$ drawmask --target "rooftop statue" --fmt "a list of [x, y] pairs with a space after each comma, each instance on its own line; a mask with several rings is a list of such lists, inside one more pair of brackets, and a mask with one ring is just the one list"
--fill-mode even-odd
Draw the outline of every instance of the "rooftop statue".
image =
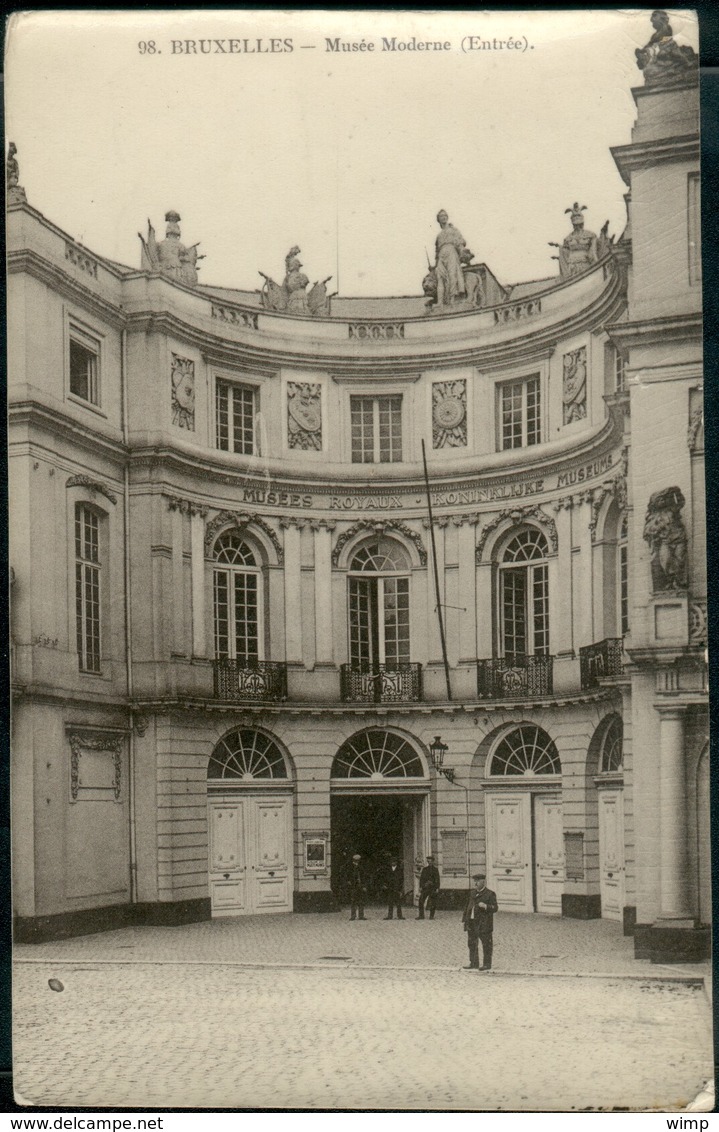
[[645, 47], [635, 49], [637, 66], [644, 73], [645, 85], [660, 85], [678, 83], [694, 77], [698, 74], [698, 56], [691, 46], [681, 45], [675, 40], [667, 13], [663, 10], [655, 10], [650, 17], [654, 32]]
[[6, 161], [6, 184], [7, 204], [24, 202], [26, 198], [25, 190], [19, 184], [19, 165], [16, 157], [17, 149], [15, 143], [11, 141], [9, 144], [8, 153]]
[[[565, 209], [565, 213], [571, 213], [572, 231], [560, 245], [555, 242], [550, 242], [550, 246], [559, 248], [559, 255], [555, 258], [559, 260], [560, 278], [570, 278], [584, 272], [600, 259], [597, 236], [584, 228], [583, 212], [587, 206], [581, 206], [575, 201], [572, 207]], [[608, 237], [604, 228], [602, 242], [604, 247]]]
[[269, 276], [261, 271], [259, 273], [265, 281], [259, 293], [262, 304], [266, 309], [289, 314], [319, 316], [328, 316], [330, 312], [330, 297], [327, 292], [326, 285], [333, 276], [329, 277], [315, 283], [307, 294], [309, 279], [301, 270], [303, 266], [299, 259], [300, 249], [297, 245], [290, 249], [285, 259], [285, 278], [280, 286]]
[[466, 298], [466, 286], [462, 266], [461, 254], [467, 246], [459, 230], [450, 223], [447, 212], [442, 210], [436, 215], [441, 230], [436, 237], [436, 261], [434, 270], [436, 278], [436, 307], [446, 307]]
[[198, 255], [199, 242], [188, 248], [181, 243], [179, 222], [181, 218], [177, 212], [171, 210], [164, 216], [167, 224], [165, 239], [157, 243], [154, 229], [149, 219], [147, 240], [138, 232], [142, 245], [142, 269], [159, 272], [189, 286], [194, 286], [198, 284], [197, 266], [198, 260], [206, 257]]

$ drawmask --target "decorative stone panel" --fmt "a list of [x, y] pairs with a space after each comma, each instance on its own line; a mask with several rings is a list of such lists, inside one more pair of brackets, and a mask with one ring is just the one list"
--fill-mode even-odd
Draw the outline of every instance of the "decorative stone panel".
[[172, 358], [171, 376], [172, 390], [172, 424], [194, 432], [195, 426], [195, 373], [194, 362], [190, 359], [181, 357], [173, 353]]
[[432, 383], [432, 425], [433, 449], [467, 446], [467, 402], [466, 379]]
[[67, 732], [71, 752], [70, 765], [70, 794], [72, 801], [85, 800], [120, 800], [122, 793], [122, 758], [125, 742], [124, 735], [116, 733], [73, 731]]
[[348, 336], [350, 340], [369, 341], [382, 341], [405, 338], [405, 327], [403, 322], [383, 323], [358, 322], [348, 324]]
[[565, 425], [587, 417], [587, 351], [585, 345], [578, 349], [564, 354], [563, 359], [563, 421]]
[[321, 385], [308, 382], [291, 382], [287, 383], [288, 437], [288, 448], [319, 452], [322, 448], [322, 420]]
[[228, 307], [213, 303], [211, 307], [212, 318], [232, 325], [250, 329], [258, 329], [258, 314], [254, 312], [241, 310], [232, 307]]

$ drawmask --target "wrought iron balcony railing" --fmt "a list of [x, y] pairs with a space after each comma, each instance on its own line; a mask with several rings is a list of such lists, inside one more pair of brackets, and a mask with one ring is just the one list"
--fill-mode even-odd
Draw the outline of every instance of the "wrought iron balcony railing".
[[389, 703], [400, 702], [416, 702], [422, 699], [422, 669], [419, 663], [404, 663], [395, 665], [344, 664], [340, 666], [340, 680], [341, 698], [343, 702]]
[[541, 697], [551, 695], [553, 690], [553, 657], [548, 655], [523, 656], [517, 655], [509, 655], [502, 658], [477, 660], [477, 675], [478, 697], [482, 699], [496, 699]]
[[273, 702], [287, 699], [287, 673], [286, 664], [281, 662], [259, 661], [240, 659], [219, 659], [214, 661], [214, 694], [216, 699], [235, 701]]
[[618, 676], [623, 673], [623, 638], [607, 638], [599, 642], [579, 649], [580, 663], [580, 680], [582, 690], [588, 690], [599, 687], [600, 680], [609, 677]]

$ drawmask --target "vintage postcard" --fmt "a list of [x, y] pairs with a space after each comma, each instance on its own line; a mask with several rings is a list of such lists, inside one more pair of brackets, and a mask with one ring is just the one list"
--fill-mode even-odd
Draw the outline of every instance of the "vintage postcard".
[[6, 46], [15, 1095], [24, 1106], [123, 1108], [555, 1111], [668, 1110], [711, 1106], [709, 781], [697, 20], [692, 11], [641, 10], [556, 12], [40, 11], [12, 16]]

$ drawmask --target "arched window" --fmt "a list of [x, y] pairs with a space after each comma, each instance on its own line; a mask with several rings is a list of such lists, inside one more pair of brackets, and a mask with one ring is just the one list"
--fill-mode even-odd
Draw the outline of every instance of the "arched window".
[[361, 669], [372, 669], [379, 664], [385, 664], [391, 668], [410, 661], [409, 565], [404, 550], [396, 541], [383, 537], [376, 537], [362, 544], [351, 558], [349, 569], [348, 589], [350, 664]]
[[619, 537], [617, 544], [617, 575], [619, 580], [618, 593], [618, 622], [621, 636], [624, 637], [629, 631], [629, 588], [628, 565], [628, 540], [627, 519], [625, 514], [622, 520]]
[[522, 724], [511, 731], [501, 739], [493, 755], [489, 772], [490, 776], [512, 776], [533, 777], [540, 775], [561, 775], [561, 765], [556, 746], [550, 736], [539, 727], [529, 724]]
[[611, 715], [602, 736], [599, 757], [599, 774], [614, 774], [621, 773], [623, 769], [623, 721], [619, 715]]
[[214, 588], [215, 654], [217, 659], [237, 659], [247, 663], [263, 659], [263, 625], [260, 568], [253, 551], [237, 530], [227, 530], [219, 535], [214, 544]]
[[368, 730], [352, 737], [343, 744], [333, 761], [331, 773], [333, 778], [369, 778], [375, 780], [387, 778], [424, 778], [424, 770], [421, 759], [406, 739], [389, 731], [377, 730]]
[[278, 744], [271, 738], [263, 733], [250, 729], [239, 729], [228, 733], [216, 746], [209, 760], [207, 775], [209, 780], [220, 780], [235, 784], [242, 782], [249, 784], [256, 780], [279, 779], [288, 779], [286, 764]]
[[547, 544], [544, 535], [536, 528], [527, 528], [520, 531], [506, 544], [499, 568], [500, 654], [506, 658], [549, 655], [548, 581]]

